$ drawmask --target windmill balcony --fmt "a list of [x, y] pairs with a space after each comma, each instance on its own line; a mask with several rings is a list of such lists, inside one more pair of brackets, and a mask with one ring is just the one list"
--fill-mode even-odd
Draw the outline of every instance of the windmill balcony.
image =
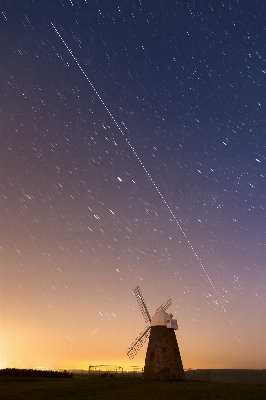
[[177, 320], [175, 319], [169, 318], [171, 319], [167, 319], [167, 325], [166, 323], [167, 328], [170, 328], [176, 330], [178, 329]]

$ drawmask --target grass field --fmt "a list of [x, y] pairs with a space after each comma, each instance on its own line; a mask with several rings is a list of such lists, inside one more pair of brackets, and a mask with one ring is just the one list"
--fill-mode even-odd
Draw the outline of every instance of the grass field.
[[110, 378], [104, 379], [81, 377], [74, 376], [74, 379], [50, 378], [14, 378], [2, 377], [0, 380], [0, 399], [21, 400], [47, 400], [51, 399], [58, 400], [62, 399], [67, 400], [74, 399], [79, 400], [83, 399], [104, 400], [159, 400], [168, 399], [197, 400], [211, 400], [215, 399], [238, 400], [261, 400], [266, 399], [266, 385], [228, 384], [224, 383], [202, 382], [197, 381], [191, 382], [175, 382], [147, 381], [137, 378], [123, 380]]

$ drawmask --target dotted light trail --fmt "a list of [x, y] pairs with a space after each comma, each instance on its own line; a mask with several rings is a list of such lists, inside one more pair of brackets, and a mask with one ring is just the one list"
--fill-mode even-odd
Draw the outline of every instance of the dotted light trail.
[[[98, 92], [82, 68], [77, 59], [74, 55], [72, 51], [68, 46], [52, 22], [51, 23], [56, 33], [61, 40], [76, 63], [84, 76], [94, 91], [114, 123], [124, 138], [126, 142], [130, 148], [144, 170], [149, 179], [152, 183], [163, 202], [170, 213], [187, 242], [195, 257], [199, 263], [208, 281], [217, 297], [222, 308], [228, 318], [227, 312], [215, 288], [213, 283], [204, 266], [196, 251], [193, 246], [179, 222], [175, 216], [172, 210], [165, 199], [157, 185], [136, 152], [134, 148], [129, 141], [125, 135], [123, 131], [108, 108]], [[229, 320], [230, 324], [232, 325], [231, 321]]]

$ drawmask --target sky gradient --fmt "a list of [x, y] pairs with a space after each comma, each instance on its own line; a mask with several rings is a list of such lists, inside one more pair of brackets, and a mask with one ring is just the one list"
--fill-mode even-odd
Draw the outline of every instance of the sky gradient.
[[0, 32], [2, 54], [1, 63], [1, 367], [86, 368], [91, 364], [144, 365], [147, 343], [132, 362], [127, 358], [126, 350], [145, 325], [132, 290], [136, 285], [140, 286], [151, 315], [167, 297], [171, 296], [173, 303], [169, 310], [177, 318], [179, 329], [176, 333], [184, 368], [266, 368], [266, 264], [266, 90], [266, 6], [264, 1], [182, 1], [6, 0], [1, 3]]

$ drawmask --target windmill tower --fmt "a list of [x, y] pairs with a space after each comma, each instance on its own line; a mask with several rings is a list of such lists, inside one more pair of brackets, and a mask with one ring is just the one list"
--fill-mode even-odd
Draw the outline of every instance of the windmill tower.
[[173, 315], [166, 312], [166, 310], [172, 303], [170, 297], [157, 309], [153, 317], [151, 318], [139, 287], [137, 285], [133, 290], [146, 323], [149, 323], [127, 350], [127, 354], [130, 359], [133, 359], [136, 354], [146, 341], [149, 338], [148, 346], [146, 354], [144, 372], [144, 378], [149, 379], [180, 379], [185, 379], [184, 371], [177, 341], [174, 330], [178, 330], [177, 320], [172, 319]]

